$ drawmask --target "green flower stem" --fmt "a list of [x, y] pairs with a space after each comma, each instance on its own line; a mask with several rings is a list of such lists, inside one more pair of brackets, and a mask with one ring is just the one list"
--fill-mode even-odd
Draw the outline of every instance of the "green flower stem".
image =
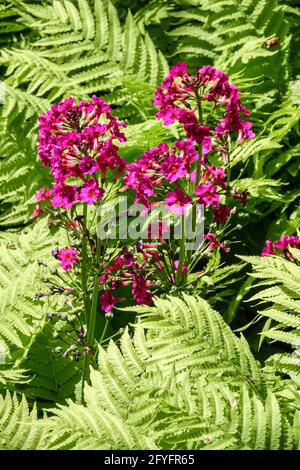
[[[89, 324], [88, 323], [87, 340], [87, 346], [88, 350], [85, 352], [83, 366], [82, 382], [81, 391], [81, 402], [84, 403], [84, 383], [89, 381], [89, 369], [91, 360], [93, 356], [93, 351], [92, 351], [94, 343], [95, 326], [96, 320], [98, 302], [99, 282], [99, 278], [96, 272], [94, 283], [92, 298], [92, 305]], [[101, 241], [97, 236], [96, 241], [96, 266], [98, 266], [100, 259]]]
[[182, 230], [180, 244], [180, 250], [178, 267], [176, 275], [176, 280], [175, 280], [177, 287], [180, 283], [182, 278], [182, 268], [184, 263], [185, 255], [186, 240], [185, 233], [185, 223], [184, 216], [182, 216]]
[[[197, 215], [197, 201], [193, 204], [192, 211], [192, 232], [194, 233], [196, 229]], [[201, 173], [201, 166], [199, 160], [197, 162], [196, 174], [195, 185], [195, 190], [198, 184], [199, 185]], [[198, 152], [200, 159], [202, 155], [202, 147], [200, 143], [198, 146]], [[190, 260], [192, 252], [191, 250], [189, 253], [189, 260]]]
[[109, 321], [107, 318], [106, 321], [101, 337], [100, 340], [100, 344], [101, 344], [104, 338], [108, 327]]
[[198, 118], [201, 125], [203, 123], [203, 119], [202, 108], [201, 98], [199, 94], [198, 90], [195, 90], [195, 94], [197, 103], [198, 114]]
[[[87, 272], [86, 268], [87, 258], [87, 243], [86, 234], [84, 234], [84, 237], [82, 241], [82, 253], [83, 257], [81, 265], [81, 283], [82, 287], [83, 297], [85, 312], [85, 320], [87, 326], [89, 324], [90, 316], [90, 299], [88, 294], [87, 285]], [[83, 222], [87, 228], [87, 204], [84, 204], [83, 213]]]

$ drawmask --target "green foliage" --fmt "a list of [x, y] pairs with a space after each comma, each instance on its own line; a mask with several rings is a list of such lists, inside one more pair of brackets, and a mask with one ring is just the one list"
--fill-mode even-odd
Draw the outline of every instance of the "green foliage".
[[[161, 48], [168, 47], [165, 51], [166, 55], [175, 61], [186, 60], [193, 69], [212, 62], [217, 66], [226, 70], [232, 77], [236, 75], [242, 77], [244, 82], [251, 84], [251, 94], [256, 95], [256, 108], [262, 108], [275, 101], [277, 96], [285, 90], [287, 83], [287, 62], [290, 38], [289, 33], [289, 22], [285, 13], [286, 9], [276, 0], [266, 0], [254, 1], [198, 0], [185, 2], [175, 1], [168, 2], [153, 0], [135, 15], [141, 27], [153, 32], [153, 36]], [[280, 38], [280, 47], [276, 46], [268, 48], [267, 41], [275, 36]], [[164, 24], [164, 36], [156, 34]]]
[[155, 85], [162, 81], [168, 70], [167, 62], [161, 52], [155, 48], [148, 33], [141, 34], [129, 11], [124, 25], [120, 23], [116, 9], [111, 2], [103, 0], [95, 0], [92, 8], [87, 0], [71, 1], [56, 0], [47, 6], [33, 5], [18, 0], [16, 8], [22, 21], [32, 32], [25, 42], [2, 49], [0, 55], [0, 64], [5, 68], [4, 83], [4, 102], [2, 113], [1, 139], [3, 143], [0, 156], [1, 189], [0, 198], [3, 202], [0, 214], [0, 224], [7, 226], [20, 224], [29, 219], [33, 205], [31, 199], [42, 181], [47, 182], [46, 173], [36, 162], [37, 116], [49, 108], [50, 104], [71, 95], [80, 101], [94, 93], [104, 97], [115, 107], [119, 117], [135, 122], [145, 121], [149, 116], [153, 116], [152, 98]]
[[[0, 379], [0, 389], [3, 384], [11, 389], [24, 392], [27, 397], [43, 399], [43, 407], [49, 402], [63, 402], [65, 398], [73, 395], [78, 378], [78, 368], [72, 359], [65, 358], [55, 353], [55, 349], [60, 343], [53, 338], [52, 328], [47, 317], [47, 312], [49, 308], [48, 301], [43, 299], [36, 299], [37, 291], [45, 291], [45, 286], [41, 281], [41, 269], [36, 261], [41, 258], [49, 260], [49, 230], [43, 221], [25, 232], [21, 233], [5, 233], [0, 243], [1, 258], [0, 279], [1, 290], [0, 309]], [[52, 244], [59, 244], [64, 241], [52, 236]]]
[[[266, 338], [274, 342], [281, 342], [290, 345], [295, 350], [290, 353], [275, 354], [270, 357], [269, 363], [274, 364], [279, 371], [288, 374], [295, 373], [300, 374], [300, 359], [299, 355], [300, 337], [300, 266], [281, 257], [275, 256], [269, 256], [265, 257], [242, 257], [244, 261], [249, 261], [255, 270], [250, 275], [259, 281], [255, 286], [259, 291], [248, 300], [253, 301], [257, 301], [265, 307], [263, 310], [259, 309], [258, 313], [261, 318], [266, 319], [264, 326], [261, 332], [262, 340]], [[298, 262], [300, 261], [300, 251], [295, 249], [291, 249], [291, 253]]]
[[46, 430], [45, 423], [37, 420], [37, 412], [35, 407], [30, 411], [27, 401], [23, 396], [20, 400], [15, 394], [12, 397], [8, 392], [5, 397], [0, 396], [0, 450], [26, 450], [41, 449], [44, 447], [47, 435]]
[[[64, 97], [72, 95], [81, 99], [93, 93], [108, 95], [110, 103], [115, 103], [119, 106], [125, 106], [126, 116], [130, 115], [130, 101], [133, 97], [124, 93], [124, 76], [129, 75], [136, 83], [143, 82], [156, 84], [161, 81], [167, 70], [167, 64], [162, 54], [156, 50], [148, 34], [141, 35], [136, 26], [130, 11], [122, 28], [116, 9], [110, 1], [96, 0], [92, 8], [86, 0], [73, 1], [54, 0], [52, 4], [45, 6], [34, 6], [19, 2], [19, 12], [25, 23], [33, 32], [25, 47], [3, 49], [0, 63], [6, 67], [6, 83], [18, 89], [26, 90], [28, 95], [40, 99], [44, 98], [53, 101], [57, 101]], [[151, 89], [146, 83], [144, 89], [151, 100]], [[116, 92], [122, 87], [122, 97]], [[138, 110], [134, 106], [131, 110], [136, 114]]]
[[[297, 263], [278, 257], [248, 256], [259, 254], [266, 238], [276, 240], [283, 234], [294, 234], [300, 227], [299, 181], [300, 55], [299, 38], [300, 16], [296, 1], [260, 0], [151, 0], [44, 0], [3, 0], [0, 7], [0, 78], [5, 85], [0, 90], [0, 140], [0, 283], [0, 449], [299, 449], [300, 323], [300, 250], [290, 250]], [[50, 260], [51, 247], [70, 244], [43, 222], [31, 225], [31, 213], [34, 207], [33, 195], [40, 186], [49, 186], [48, 172], [37, 162], [37, 117], [53, 104], [71, 95], [80, 101], [96, 94], [111, 103], [114, 114], [126, 121], [128, 142], [119, 152], [129, 163], [152, 146], [184, 137], [178, 125], [167, 127], [154, 118], [153, 93], [171, 66], [181, 60], [187, 61], [189, 70], [194, 71], [209, 62], [226, 72], [243, 93], [243, 100], [251, 112], [256, 138], [241, 145], [232, 142], [229, 162], [232, 186], [249, 194], [247, 205], [238, 207], [223, 235], [230, 240], [231, 252], [213, 256], [205, 272], [198, 266], [196, 282], [189, 286], [190, 296], [157, 298], [154, 307], [137, 307], [119, 313], [123, 316], [136, 314], [137, 321], [99, 350], [98, 362], [91, 371], [91, 383], [85, 387], [85, 406], [79, 404], [79, 386], [82, 363], [61, 355], [67, 347], [58, 337], [47, 313], [54, 305], [48, 298], [38, 299], [34, 294], [45, 289], [37, 259]], [[253, 264], [253, 272], [248, 276], [247, 263]], [[232, 330], [244, 333], [239, 338]], [[244, 261], [237, 262], [236, 253]]]
[[268, 386], [263, 373], [251, 353], [245, 340], [234, 335], [217, 312], [201, 299], [185, 295], [183, 300], [177, 298], [157, 299], [154, 308], [139, 307], [139, 319], [132, 339], [126, 331], [121, 340], [120, 350], [112, 341], [105, 352], [102, 348], [99, 353], [99, 372], [93, 371], [91, 376], [92, 384], [85, 389], [86, 407], [72, 403], [54, 410], [51, 448], [68, 449], [226, 449], [234, 448], [247, 449], [289, 449], [298, 447], [297, 426], [293, 422], [295, 411], [285, 414], [279, 397]]
[[41, 301], [35, 299], [35, 295], [38, 290], [40, 271], [37, 263], [37, 259], [48, 251], [48, 242], [46, 236], [46, 228], [44, 224], [37, 224], [33, 230], [22, 234], [14, 234], [8, 238], [7, 235], [1, 242], [1, 272], [0, 276], [1, 294], [1, 314], [0, 339], [6, 346], [8, 358], [15, 361], [21, 361], [26, 355], [36, 334], [43, 328], [45, 314], [45, 310]]

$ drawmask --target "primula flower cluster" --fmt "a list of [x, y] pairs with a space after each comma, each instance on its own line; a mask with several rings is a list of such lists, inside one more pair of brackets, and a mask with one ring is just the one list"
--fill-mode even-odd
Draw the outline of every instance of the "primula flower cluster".
[[[51, 203], [53, 207], [71, 208], [78, 201], [88, 204], [94, 204], [103, 197], [104, 189], [99, 187], [98, 174], [101, 174], [101, 183], [105, 178], [108, 170], [117, 170], [116, 179], [125, 166], [125, 162], [118, 154], [118, 149], [114, 141], [125, 142], [125, 137], [120, 128], [126, 127], [124, 122], [120, 122], [111, 113], [109, 105], [102, 99], [93, 96], [91, 101], [82, 101], [76, 105], [74, 98], [69, 98], [57, 105], [53, 105], [50, 110], [39, 117], [39, 146], [38, 151], [39, 157], [43, 164], [50, 167], [50, 171], [54, 179], [54, 187], [50, 190], [40, 190], [36, 197], [38, 202], [34, 216], [44, 213], [39, 202], [45, 200]], [[68, 184], [69, 177], [78, 180], [78, 184]]]
[[[126, 184], [122, 191], [132, 188], [136, 193], [135, 203], [141, 202], [147, 209], [164, 200], [169, 210], [179, 215], [183, 214], [187, 206], [195, 202], [212, 208], [216, 222], [224, 224], [230, 215], [231, 207], [221, 204], [221, 192], [227, 189], [226, 174], [223, 168], [216, 168], [208, 163], [204, 157], [200, 157], [196, 150], [196, 144], [189, 139], [175, 142], [171, 150], [167, 144], [161, 144], [144, 153], [140, 159], [131, 164], [127, 165], [124, 180]], [[188, 186], [188, 182], [195, 183], [196, 171], [194, 163], [200, 168], [198, 185], [187, 194], [179, 185]], [[167, 191], [175, 186], [179, 186], [174, 191]]]
[[[155, 94], [154, 105], [160, 107], [157, 117], [163, 119], [165, 126], [177, 121], [184, 125], [183, 126], [188, 137], [199, 144], [203, 145], [204, 153], [209, 153], [212, 148], [212, 137], [219, 139], [233, 132], [238, 134], [237, 139], [241, 144], [244, 140], [256, 137], [252, 130], [252, 123], [242, 119], [242, 116], [249, 117], [250, 115], [246, 107], [241, 104], [240, 97], [240, 91], [236, 86], [230, 85], [228, 76], [223, 72], [209, 65], [201, 67], [194, 77], [187, 72], [187, 64], [180, 62], [172, 68], [161, 86], [158, 87]], [[201, 101], [213, 102], [216, 107], [226, 105], [225, 113], [218, 121], [214, 130], [208, 125], [203, 125], [201, 115], [197, 120], [196, 113], [201, 105]]]
[[[132, 295], [137, 304], [143, 304], [150, 305], [152, 302], [152, 295], [148, 288], [154, 284], [146, 280], [146, 275], [150, 273], [147, 270], [147, 262], [149, 257], [154, 258], [159, 262], [159, 255], [157, 251], [153, 249], [157, 246], [154, 244], [143, 244], [138, 247], [139, 254], [134, 254], [125, 249], [121, 255], [117, 256], [113, 263], [106, 267], [103, 271], [98, 283], [106, 289], [100, 297], [100, 307], [105, 313], [109, 312], [116, 306], [118, 302], [124, 300], [114, 293], [121, 287], [130, 286]], [[148, 247], [152, 249], [147, 250]]]
[[[292, 259], [292, 255], [289, 251], [289, 247], [296, 248], [300, 245], [300, 239], [298, 236], [294, 236], [282, 235], [280, 239], [275, 242], [270, 241], [272, 240], [266, 240], [266, 245], [261, 254], [263, 256], [274, 255], [278, 255], [280, 251], [283, 251], [285, 255], [286, 255], [288, 259]], [[280, 250], [279, 252], [277, 251]]]
[[[192, 226], [195, 222], [196, 204], [202, 204], [206, 210], [208, 231], [204, 237], [208, 248], [203, 250], [204, 254], [215, 249], [230, 250], [226, 245], [217, 240], [212, 223], [225, 225], [232, 213], [232, 201], [238, 199], [244, 205], [247, 201], [247, 192], [239, 193], [231, 188], [226, 166], [229, 162], [230, 134], [235, 134], [238, 143], [253, 138], [252, 123], [244, 120], [250, 114], [241, 102], [239, 89], [229, 83], [229, 78], [225, 73], [210, 66], [203, 67], [193, 76], [189, 74], [185, 63], [180, 63], [173, 67], [161, 86], [156, 89], [154, 104], [160, 108], [157, 116], [166, 126], [176, 121], [183, 125], [185, 137], [171, 145], [161, 143], [147, 151], [133, 163], [127, 164], [119, 155], [118, 143], [127, 141], [121, 129], [127, 126], [112, 115], [109, 105], [94, 95], [90, 101], [81, 101], [77, 105], [72, 97], [56, 105], [39, 118], [39, 157], [43, 164], [49, 167], [54, 183], [51, 189], [42, 188], [35, 194], [36, 206], [33, 216], [46, 215], [47, 211], [69, 231], [71, 242], [76, 248], [70, 246], [54, 250], [53, 254], [64, 271], [71, 271], [81, 261], [83, 291], [86, 307], [91, 299], [89, 289], [91, 278], [95, 276], [94, 283], [98, 297], [92, 294], [93, 306], [97, 303], [105, 314], [109, 314], [124, 298], [128, 291], [137, 304], [151, 304], [153, 292], [182, 287], [186, 283], [196, 264], [174, 240], [164, 244], [164, 235], [170, 228], [162, 221], [149, 225], [150, 239], [156, 243], [138, 242], [134, 251], [130, 247], [125, 249], [113, 260], [107, 261], [105, 245], [99, 247], [93, 224], [89, 220], [87, 208], [72, 215], [66, 211], [56, 211], [52, 208], [71, 209], [75, 204], [98, 205], [104, 194], [104, 183], [107, 179], [117, 181], [124, 171], [122, 191], [134, 190], [135, 202], [143, 204], [146, 212], [164, 203], [170, 213], [182, 216], [189, 207], [192, 218]], [[288, 250], [287, 246], [296, 246], [296, 237], [289, 237], [274, 244], [268, 240], [264, 255], [279, 249]]]
[[73, 265], [79, 263], [79, 259], [78, 256], [79, 254], [77, 250], [76, 250], [72, 247], [64, 247], [66, 248], [59, 249], [55, 249], [52, 251], [52, 255], [60, 262], [60, 265], [64, 271], [70, 271], [73, 269]]

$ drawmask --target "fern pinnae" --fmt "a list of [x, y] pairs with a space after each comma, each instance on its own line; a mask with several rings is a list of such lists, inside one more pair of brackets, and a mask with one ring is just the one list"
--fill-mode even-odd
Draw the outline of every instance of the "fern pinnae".
[[103, 0], [95, 0], [94, 6], [95, 10], [95, 20], [96, 30], [94, 42], [97, 49], [101, 49], [105, 47], [107, 43], [108, 39], [108, 19]]
[[112, 57], [112, 59], [117, 61], [120, 57], [121, 39], [121, 27], [117, 11], [113, 4], [109, 0], [108, 5], [108, 14], [109, 28], [108, 45], [107, 54]]
[[268, 448], [274, 450], [280, 449], [280, 445], [281, 431], [282, 421], [280, 409], [277, 401], [275, 396], [270, 392], [268, 395], [265, 406], [266, 418], [266, 422], [269, 433], [268, 437], [269, 441]]
[[94, 18], [91, 10], [87, 1], [88, 0], [78, 0], [78, 4], [81, 18], [82, 22], [82, 31], [83, 37], [87, 40], [92, 40], [94, 37], [95, 31]]

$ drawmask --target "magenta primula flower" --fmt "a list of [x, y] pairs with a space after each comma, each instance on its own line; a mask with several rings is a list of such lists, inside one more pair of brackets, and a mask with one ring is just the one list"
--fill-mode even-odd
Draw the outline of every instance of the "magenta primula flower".
[[266, 240], [266, 246], [262, 252], [261, 255], [264, 256], [273, 255], [277, 255], [277, 252], [275, 250], [275, 244], [270, 240]]
[[53, 188], [53, 193], [52, 206], [55, 207], [62, 207], [67, 209], [72, 207], [76, 202], [78, 200], [78, 196], [77, 187], [64, 184], [56, 184]]
[[225, 224], [229, 217], [231, 213], [232, 208], [229, 206], [220, 204], [218, 205], [213, 207], [214, 217], [214, 221], [220, 224]]
[[77, 256], [79, 254], [78, 251], [71, 247], [66, 247], [57, 251], [59, 252], [56, 254], [56, 258], [60, 261], [60, 264], [64, 271], [71, 270], [73, 269], [73, 265], [79, 263], [79, 260]]
[[195, 160], [199, 160], [199, 156], [196, 150], [195, 145], [191, 140], [176, 141], [171, 150], [167, 144], [160, 144], [146, 152], [142, 155], [140, 159], [131, 164], [127, 165], [126, 170], [126, 174], [124, 178], [126, 185], [122, 190], [124, 191], [131, 187], [136, 193], [135, 203], [140, 202], [145, 205], [147, 209], [150, 209], [152, 204], [156, 201], [152, 201], [148, 198], [157, 196], [156, 190], [164, 187], [164, 180], [167, 182], [174, 182], [188, 175], [191, 170], [191, 166]]
[[82, 173], [87, 174], [92, 174], [96, 172], [99, 168], [97, 162], [92, 158], [88, 156], [86, 156], [80, 161], [79, 165], [79, 169]]
[[296, 236], [288, 236], [284, 235], [275, 243], [275, 247], [279, 249], [286, 250], [290, 249], [288, 248], [291, 247], [297, 247], [300, 243], [300, 238]]
[[210, 242], [208, 248], [209, 251], [211, 251], [215, 248], [219, 248], [223, 250], [225, 252], [229, 252], [229, 247], [219, 242], [216, 238], [215, 234], [209, 232], [205, 236], [204, 234], [204, 238], [208, 240]]
[[171, 155], [166, 158], [165, 159], [161, 165], [161, 170], [164, 175], [168, 181], [173, 182], [180, 178], [182, 178], [187, 175], [187, 171], [184, 164], [184, 160], [181, 158], [174, 155]]
[[185, 213], [186, 207], [187, 205], [191, 203], [191, 198], [186, 195], [181, 189], [176, 189], [175, 191], [169, 192], [167, 194], [165, 201], [168, 206], [168, 209], [179, 215], [183, 215]]
[[[85, 181], [85, 175], [92, 174], [98, 171], [102, 173], [101, 178], [105, 179], [107, 170], [117, 170], [115, 177], [124, 169], [125, 162], [118, 154], [118, 148], [115, 144], [116, 141], [123, 142], [127, 140], [121, 130], [126, 125], [111, 114], [110, 108], [103, 99], [99, 99], [94, 95], [91, 101], [82, 101], [76, 105], [74, 98], [69, 98], [57, 105], [53, 105], [50, 110], [39, 117], [39, 157], [45, 165], [50, 166], [50, 171], [55, 181], [52, 204], [55, 207], [71, 208], [78, 199], [80, 190], [80, 199], [91, 204], [93, 200], [100, 199], [102, 190], [95, 188], [95, 194], [91, 194], [90, 183], [82, 189], [78, 186], [66, 184], [66, 180], [71, 177], [80, 178]], [[90, 193], [85, 189], [90, 188]]]
[[106, 313], [111, 312], [116, 305], [117, 303], [117, 298], [112, 295], [109, 291], [105, 291], [100, 297], [100, 304], [102, 311]]
[[299, 246], [300, 244], [300, 239], [298, 236], [294, 236], [282, 235], [278, 241], [277, 242], [273, 242], [270, 240], [266, 240], [266, 245], [261, 254], [263, 256], [274, 255], [278, 255], [278, 252], [276, 252], [276, 249], [280, 250], [284, 250], [286, 255], [290, 254], [289, 253], [289, 249], [290, 247], [295, 248]]
[[[236, 86], [230, 85], [228, 76], [223, 72], [209, 65], [203, 67], [196, 73], [196, 77], [189, 74], [185, 63], [179, 63], [171, 69], [163, 84], [157, 88], [154, 100], [154, 105], [159, 107], [160, 111], [156, 115], [158, 119], [162, 118], [166, 126], [178, 120], [183, 125], [187, 136], [199, 144], [205, 143], [204, 155], [211, 150], [210, 136], [214, 135], [218, 138], [226, 137], [230, 133], [234, 131], [238, 134], [237, 141], [240, 143], [247, 139], [255, 138], [255, 135], [251, 129], [252, 123], [241, 120], [241, 114], [249, 118], [249, 113], [246, 107], [241, 104], [240, 97], [240, 91]], [[201, 100], [212, 102], [219, 106], [224, 104], [226, 108], [223, 118], [219, 119], [214, 130], [209, 126], [203, 126], [196, 117], [197, 107], [201, 105]], [[198, 116], [200, 121], [202, 121], [202, 116]]]
[[40, 204], [41, 203], [37, 203], [35, 207], [35, 209], [32, 214], [31, 216], [32, 218], [33, 219], [41, 215], [47, 215], [47, 214], [42, 208]]
[[91, 205], [96, 201], [102, 198], [104, 194], [104, 192], [103, 188], [99, 188], [98, 182], [95, 178], [91, 178], [83, 185], [81, 190], [80, 191], [79, 199], [83, 202], [85, 202], [89, 205]]
[[151, 293], [147, 290], [147, 284], [145, 279], [143, 275], [139, 274], [140, 275], [137, 275], [133, 273], [132, 276], [132, 282], [133, 280], [132, 289], [132, 293], [134, 298], [138, 304], [140, 304], [151, 305], [152, 301], [152, 297]]
[[213, 183], [209, 183], [205, 185], [200, 185], [196, 187], [195, 194], [198, 198], [199, 203], [207, 206], [211, 205], [213, 206], [219, 204], [220, 200], [220, 197], [218, 193], [217, 194], [218, 189]]
[[52, 195], [53, 192], [52, 189], [48, 189], [41, 187], [35, 195], [34, 198], [38, 201], [40, 201], [49, 200]]

